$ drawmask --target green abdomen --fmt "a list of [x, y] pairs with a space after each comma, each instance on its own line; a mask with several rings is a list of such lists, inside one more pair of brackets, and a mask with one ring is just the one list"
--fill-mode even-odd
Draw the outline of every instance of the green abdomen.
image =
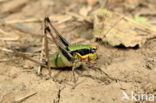
[[72, 63], [67, 60], [60, 52], [57, 52], [51, 55], [50, 56], [50, 67], [53, 68], [61, 68], [68, 67], [72, 67]]

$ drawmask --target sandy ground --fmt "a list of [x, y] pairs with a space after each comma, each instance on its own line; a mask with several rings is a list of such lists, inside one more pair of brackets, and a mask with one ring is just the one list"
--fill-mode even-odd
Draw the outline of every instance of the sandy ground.
[[[83, 67], [75, 70], [76, 78], [76, 82], [73, 82], [72, 74], [72, 70], [51, 70], [52, 74], [51, 78], [48, 77], [47, 69], [43, 68], [43, 75], [37, 75], [38, 65], [31, 62], [27, 60], [24, 60], [14, 54], [7, 51], [0, 51], [0, 103], [12, 103], [16, 102], [29, 103], [135, 103], [153, 103], [155, 102], [149, 102], [151, 95], [156, 96], [156, 39], [154, 38], [147, 41], [142, 47], [137, 49], [129, 48], [121, 48], [112, 47], [107, 44], [103, 43], [98, 43], [94, 41], [87, 38], [91, 32], [85, 24], [78, 22], [75, 19], [59, 22], [61, 17], [58, 20], [54, 21], [54, 24], [59, 31], [69, 41], [73, 43], [78, 42], [86, 44], [94, 44], [98, 45], [98, 51], [97, 49], [98, 58], [95, 62], [94, 66], [98, 67], [96, 68], [91, 66], [90, 68], [85, 62]], [[47, 15], [48, 16], [59, 15], [64, 15], [68, 11], [72, 11], [77, 14], [79, 10], [87, 3], [82, 0], [76, 1], [78, 0], [69, 1], [71, 0], [34, 0], [26, 1], [26, 4], [19, 11], [15, 11], [9, 15], [5, 12], [9, 10], [24, 2], [24, 0], [8, 0], [10, 1], [0, 3], [1, 20], [7, 20], [5, 21], [13, 20], [33, 18], [43, 18]], [[2, 48], [6, 47], [13, 47], [20, 51], [27, 54], [30, 57], [37, 59], [39, 59], [42, 43], [42, 34], [43, 30], [41, 22], [31, 22], [29, 23], [20, 23], [1, 25], [0, 28], [6, 32], [4, 33], [0, 33], [1, 39], [0, 45]], [[141, 94], [145, 94], [148, 96], [148, 100], [142, 101], [133, 101], [131, 98], [132, 92], [133, 92], [139, 95]], [[50, 42], [50, 48], [52, 53], [56, 51], [56, 47], [54, 43]], [[131, 100], [123, 99], [123, 92], [127, 93]], [[26, 96], [30, 96], [24, 100], [21, 99]], [[99, 8], [98, 3], [94, 9]], [[155, 20], [154, 17], [150, 20]], [[32, 96], [29, 95], [33, 94]]]

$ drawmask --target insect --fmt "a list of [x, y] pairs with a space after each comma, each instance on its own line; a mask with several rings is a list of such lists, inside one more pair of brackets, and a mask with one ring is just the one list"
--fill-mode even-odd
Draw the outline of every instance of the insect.
[[[79, 61], [80, 62], [84, 60], [87, 60], [88, 62], [93, 61], [97, 58], [96, 53], [97, 47], [94, 45], [89, 45], [75, 44], [73, 45], [69, 43], [66, 39], [61, 36], [61, 35], [56, 29], [53, 25], [49, 17], [45, 17], [44, 22], [44, 30], [45, 52], [46, 57], [47, 65], [44, 63], [39, 62], [24, 55], [15, 51], [18, 55], [30, 60], [43, 66], [50, 69], [55, 68], [64, 68], [68, 67], [72, 68], [72, 72], [75, 69]], [[58, 51], [53, 54], [49, 54], [48, 39], [47, 34], [49, 34], [51, 38], [49, 39], [51, 40], [55, 43], [58, 49]], [[55, 33], [58, 39], [55, 39], [53, 34], [51, 30], [53, 30]]]

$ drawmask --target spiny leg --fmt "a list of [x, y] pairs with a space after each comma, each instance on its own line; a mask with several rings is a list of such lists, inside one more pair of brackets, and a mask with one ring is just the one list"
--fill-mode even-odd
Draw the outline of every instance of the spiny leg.
[[67, 50], [62, 47], [61, 46], [59, 43], [54, 37], [49, 27], [48, 26], [45, 28], [45, 32], [46, 30], [50, 35], [52, 39], [58, 48], [58, 49], [63, 55], [64, 57], [65, 55], [65, 59], [66, 57], [68, 61], [69, 60], [71, 62], [75, 61], [74, 60], [72, 56]]
[[50, 78], [51, 76], [51, 70], [50, 65], [49, 52], [48, 44], [47, 33], [45, 29], [44, 31], [44, 37], [45, 41], [44, 39], [45, 43], [45, 53], [48, 64], [49, 74]]
[[63, 38], [53, 25], [48, 16], [47, 18], [46, 16], [45, 20], [45, 24], [47, 22], [54, 31], [59, 38], [62, 43], [67, 47], [71, 44], [68, 42], [67, 41], [65, 38]]

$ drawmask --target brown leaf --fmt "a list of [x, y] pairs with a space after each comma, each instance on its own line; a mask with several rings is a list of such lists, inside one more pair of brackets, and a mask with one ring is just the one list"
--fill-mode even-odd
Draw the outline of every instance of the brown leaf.
[[122, 45], [126, 47], [134, 47], [138, 46], [140, 47], [150, 38], [156, 37], [156, 33], [154, 29], [152, 29], [152, 26], [148, 25], [149, 26], [143, 25], [129, 18], [116, 13], [113, 13], [105, 9], [101, 9], [95, 13], [94, 24], [94, 30], [93, 34], [95, 35], [95, 38], [99, 38], [104, 42], [108, 42], [109, 44], [113, 46], [117, 46]]

